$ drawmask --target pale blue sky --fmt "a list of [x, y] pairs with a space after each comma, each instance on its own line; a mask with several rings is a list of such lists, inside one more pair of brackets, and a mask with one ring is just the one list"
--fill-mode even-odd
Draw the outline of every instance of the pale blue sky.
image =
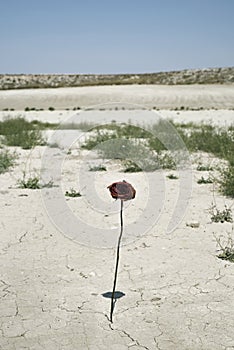
[[0, 0], [0, 73], [138, 73], [197, 68], [234, 66], [234, 0], [95, 0]]

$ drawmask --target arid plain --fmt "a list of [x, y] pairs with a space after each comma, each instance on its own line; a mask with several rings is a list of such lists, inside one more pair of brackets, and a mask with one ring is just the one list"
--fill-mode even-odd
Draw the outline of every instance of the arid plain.
[[[96, 153], [81, 149], [80, 145], [87, 133], [80, 130], [46, 130], [48, 143], [26, 151], [18, 147], [9, 147], [17, 153], [16, 164], [10, 170], [0, 176], [0, 349], [5, 350], [84, 350], [139, 350], [229, 350], [234, 349], [233, 319], [234, 295], [234, 263], [218, 258], [220, 247], [217, 243], [217, 238], [226, 241], [231, 234], [234, 240], [233, 226], [231, 222], [215, 222], [211, 220], [210, 209], [215, 205], [220, 211], [227, 207], [234, 215], [233, 200], [220, 194], [217, 182], [198, 184], [200, 176], [219, 178], [218, 166], [225, 166], [225, 161], [203, 152], [189, 153], [185, 147], [183, 151], [186, 155], [186, 167], [178, 166], [176, 170], [161, 169], [151, 172], [123, 173], [121, 162], [98, 157]], [[63, 124], [89, 122], [99, 125], [106, 123], [132, 123], [145, 125], [163, 119], [167, 125], [171, 125], [170, 120], [178, 123], [206, 123], [224, 127], [234, 126], [234, 84], [210, 85], [136, 85], [0, 91], [0, 118], [22, 116], [29, 120]], [[121, 249], [120, 264], [117, 289], [125, 295], [116, 300], [113, 324], [109, 322], [110, 299], [102, 295], [112, 289], [116, 245], [119, 229], [119, 203], [111, 198], [106, 187], [113, 182], [123, 179], [128, 181], [136, 188], [137, 194], [135, 199], [126, 203], [124, 211], [124, 243]], [[18, 184], [24, 173], [39, 176], [53, 183], [52, 187], [34, 190], [19, 188]], [[72, 188], [80, 192], [82, 197], [72, 198], [64, 195]], [[106, 168], [105, 172], [90, 172], [90, 167], [102, 164]], [[200, 164], [213, 170], [198, 171]], [[169, 178], [172, 172], [176, 179]], [[172, 228], [168, 234], [168, 225]]]

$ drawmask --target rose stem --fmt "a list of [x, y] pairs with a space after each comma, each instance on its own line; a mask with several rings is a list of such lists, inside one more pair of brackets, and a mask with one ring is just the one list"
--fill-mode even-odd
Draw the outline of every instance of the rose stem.
[[118, 242], [116, 258], [116, 262], [115, 271], [113, 288], [111, 300], [111, 307], [110, 316], [110, 320], [111, 324], [113, 321], [113, 317], [112, 319], [114, 308], [115, 291], [117, 279], [118, 266], [119, 262], [119, 257], [120, 245], [123, 232], [123, 200], [121, 200], [120, 218], [120, 220], [121, 228], [119, 237]]

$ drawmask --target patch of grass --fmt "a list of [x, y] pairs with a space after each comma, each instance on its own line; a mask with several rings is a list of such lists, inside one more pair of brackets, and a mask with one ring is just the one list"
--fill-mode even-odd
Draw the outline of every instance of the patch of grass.
[[89, 171], [95, 171], [93, 172], [100, 171], [107, 171], [106, 167], [101, 165], [97, 165], [99, 166], [94, 166], [89, 168]]
[[65, 196], [74, 198], [77, 197], [81, 197], [81, 196], [80, 192], [78, 192], [72, 188], [70, 190], [65, 192]]
[[15, 118], [7, 118], [0, 122], [0, 133], [3, 137], [3, 143], [8, 146], [18, 146], [24, 149], [30, 149], [38, 145], [43, 145], [44, 142], [41, 131], [36, 125], [27, 121], [21, 117], [17, 117]]
[[200, 184], [212, 184], [214, 182], [212, 178], [211, 177], [205, 178], [202, 176], [201, 178], [197, 180], [197, 183]]
[[[227, 169], [220, 169], [220, 190], [222, 194], [234, 198], [234, 125], [230, 126], [227, 128], [221, 127], [217, 127], [210, 125], [205, 124], [201, 124], [196, 126], [192, 125], [188, 125], [188, 129], [182, 128], [181, 125], [177, 125], [178, 131], [186, 145], [191, 152], [201, 151], [209, 153], [219, 158], [226, 160], [228, 163]], [[213, 170], [212, 167], [206, 166], [202, 166], [200, 163], [197, 168], [198, 171], [209, 171]], [[211, 179], [205, 180], [203, 177], [198, 183], [211, 183]]]
[[226, 261], [234, 262], [234, 241], [232, 235], [232, 233], [228, 233], [226, 240], [225, 240], [221, 237], [215, 237], [220, 251], [221, 251], [219, 255], [217, 257], [223, 260], [228, 260]]
[[168, 177], [166, 178], [174, 180], [178, 179], [178, 176], [177, 176], [173, 174], [170, 174], [166, 176]]
[[[176, 164], [174, 159], [169, 153], [161, 152], [165, 148], [160, 141], [152, 136], [152, 132], [140, 127], [129, 124], [120, 124], [113, 123], [106, 125], [101, 125], [93, 129], [95, 133], [94, 135], [87, 137], [86, 141], [81, 146], [82, 148], [90, 150], [96, 150], [103, 159], [119, 159], [131, 162], [126, 166], [124, 171], [128, 172], [145, 171], [153, 171], [160, 168], [167, 169], [176, 169]], [[155, 128], [156, 124], [152, 127]]]
[[227, 130], [224, 128], [220, 128], [210, 125], [205, 124], [201, 124], [199, 128], [195, 128], [190, 129], [186, 132], [180, 128], [177, 129], [189, 150], [193, 152], [201, 151], [214, 154], [216, 156], [228, 160], [234, 159], [234, 130]]
[[133, 163], [137, 164], [138, 167], [144, 171], [154, 171], [160, 167], [157, 155], [156, 155], [142, 144], [136, 140], [126, 139], [112, 139], [108, 142], [104, 142], [98, 145], [96, 149], [100, 155], [104, 159], [119, 159], [124, 161], [129, 160]]
[[[133, 153], [135, 153], [137, 147], [135, 143], [131, 140], [121, 139], [118, 138], [114, 139], [106, 138], [108, 139], [103, 142], [102, 142], [96, 146], [96, 148], [99, 154], [105, 159], [125, 159], [129, 157], [130, 158]], [[105, 141], [110, 141], [108, 142]]]
[[12, 154], [8, 151], [10, 150], [1, 150], [0, 153], [0, 174], [7, 172], [14, 164], [16, 156], [15, 152], [14, 154]]
[[[113, 122], [107, 125], [101, 125], [92, 129], [93, 135], [87, 138], [81, 147], [90, 150], [95, 149], [103, 158], [114, 159], [129, 159], [141, 169], [150, 171], [161, 168], [175, 170], [177, 162], [176, 157], [169, 152], [160, 140], [161, 138], [170, 145], [177, 145], [177, 141], [183, 141], [187, 147], [189, 151], [194, 152], [200, 151], [208, 153], [228, 161], [229, 165], [227, 172], [222, 172], [222, 180], [221, 189], [224, 194], [234, 197], [234, 139], [234, 127], [225, 128], [217, 127], [209, 124], [181, 123], [182, 124], [170, 122], [171, 126], [162, 121], [147, 127], [131, 125], [129, 120], [129, 124], [124, 123], [120, 124]], [[209, 165], [202, 165], [200, 162], [197, 167], [197, 171], [211, 171], [214, 169]], [[206, 180], [203, 176], [197, 183], [212, 183], [213, 179], [210, 177]], [[178, 134], [174, 133], [173, 126], [177, 129]], [[129, 171], [134, 171], [134, 167], [130, 166]], [[150, 156], [145, 154], [147, 149], [150, 154]], [[149, 161], [151, 156], [153, 161]], [[152, 135], [158, 135], [158, 138]], [[113, 142], [105, 142], [111, 140]]]
[[[166, 148], [159, 139], [154, 136], [155, 132], [159, 133], [160, 129], [164, 137], [168, 133], [167, 126], [162, 120], [157, 123], [150, 126], [138, 126], [124, 123], [120, 124], [114, 122], [105, 125], [101, 125], [94, 127], [92, 131], [96, 134], [88, 138], [86, 142], [83, 144], [83, 148], [91, 149], [98, 145], [98, 144], [107, 140], [116, 139], [139, 140], [151, 150], [159, 153], [162, 151], [166, 150]], [[170, 133], [172, 133], [174, 129], [169, 128]], [[169, 141], [171, 138], [171, 134], [167, 136]]]
[[[96, 135], [93, 137], [97, 136], [97, 137], [101, 134], [106, 135], [108, 134], [110, 138], [115, 138], [136, 139], [146, 139], [151, 137], [149, 136], [152, 136], [150, 132], [146, 130], [142, 127], [134, 125], [124, 123], [118, 124], [114, 121], [111, 122], [113, 123], [101, 125], [95, 127], [93, 123], [88, 123], [88, 124], [89, 129], [93, 128], [92, 131], [96, 132]], [[76, 125], [82, 126], [82, 122]], [[83, 123], [87, 130], [86, 123]]]

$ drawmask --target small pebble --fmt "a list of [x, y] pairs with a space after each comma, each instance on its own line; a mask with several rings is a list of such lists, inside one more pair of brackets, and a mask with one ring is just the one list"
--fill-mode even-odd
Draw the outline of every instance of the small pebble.
[[198, 228], [200, 225], [201, 224], [197, 221], [190, 221], [192, 222], [187, 222], [186, 225], [187, 226], [194, 228]]

